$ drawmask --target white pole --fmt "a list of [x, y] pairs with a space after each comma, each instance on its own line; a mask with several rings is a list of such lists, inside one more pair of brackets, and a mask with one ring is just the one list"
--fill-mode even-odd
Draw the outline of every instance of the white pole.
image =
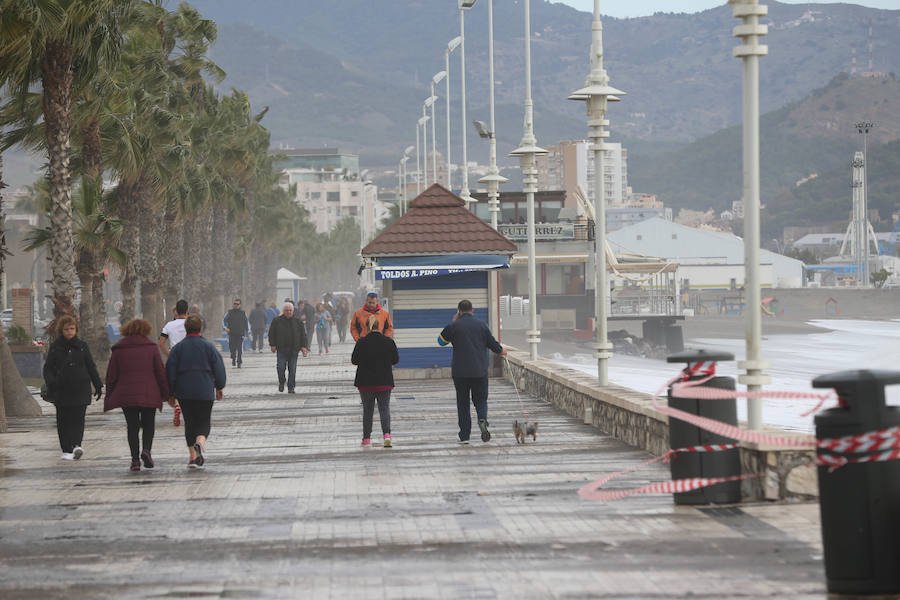
[[[761, 391], [763, 385], [769, 383], [771, 379], [762, 372], [769, 367], [769, 362], [761, 360], [761, 298], [759, 266], [760, 247], [759, 116], [759, 57], [767, 54], [767, 47], [758, 43], [760, 36], [767, 34], [767, 26], [759, 24], [759, 17], [767, 15], [767, 7], [759, 4], [757, 0], [729, 0], [733, 8], [733, 16], [742, 19], [742, 25], [734, 28], [734, 36], [742, 38], [742, 45], [735, 48], [733, 54], [743, 60], [743, 97], [742, 101], [743, 145], [744, 246], [745, 262], [746, 318], [745, 328], [746, 340], [746, 360], [738, 362], [738, 367], [746, 370], [746, 374], [739, 375], [739, 380], [751, 392]], [[762, 428], [762, 403], [760, 398], [748, 399], [748, 427], [756, 431]]]
[[435, 110], [436, 98], [434, 94], [434, 82], [431, 83], [431, 111], [432, 133], [432, 175], [434, 182], [438, 182], [438, 177], [436, 157], [436, 135]]
[[489, 168], [487, 182], [489, 209], [491, 216], [491, 225], [494, 229], [498, 229], [499, 211], [499, 185], [508, 181], [500, 175], [497, 165], [496, 140], [494, 78], [494, 55], [493, 32], [493, 0], [489, 0], [488, 7], [489, 47], [489, 94], [490, 128], [491, 129], [489, 142], [490, 146]]
[[460, 197], [465, 201], [467, 209], [470, 205], [471, 200], [468, 182], [467, 157], [467, 124], [466, 105], [467, 101], [466, 90], [465, 55], [464, 11], [462, 7], [460, 9], [460, 32], [461, 42], [460, 46], [461, 54], [461, 83], [462, 111], [462, 184]]
[[445, 52], [445, 70], [447, 74], [445, 78], [445, 90], [446, 96], [445, 100], [446, 114], [446, 145], [447, 149], [446, 153], [447, 175], [447, 188], [452, 191], [451, 166], [451, 130], [450, 107], [450, 63], [449, 59], [450, 53], [449, 45]]
[[427, 139], [427, 123], [428, 119], [427, 114], [427, 105], [423, 103], [422, 111], [423, 111], [422, 123], [423, 135], [423, 159], [424, 181], [424, 185], [427, 189], [428, 183], [428, 172], [427, 165], [428, 167], [427, 152], [428, 148]]
[[416, 130], [416, 181], [417, 197], [421, 192], [421, 183], [420, 158], [419, 135], [419, 127], [421, 123], [417, 121]]

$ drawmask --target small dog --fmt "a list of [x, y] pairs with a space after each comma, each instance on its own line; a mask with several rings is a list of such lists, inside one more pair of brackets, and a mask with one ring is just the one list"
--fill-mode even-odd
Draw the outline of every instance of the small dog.
[[520, 422], [516, 419], [513, 424], [513, 430], [517, 443], [524, 444], [526, 436], [531, 435], [534, 441], [536, 441], [536, 434], [538, 426], [538, 422], [530, 423], [528, 421]]

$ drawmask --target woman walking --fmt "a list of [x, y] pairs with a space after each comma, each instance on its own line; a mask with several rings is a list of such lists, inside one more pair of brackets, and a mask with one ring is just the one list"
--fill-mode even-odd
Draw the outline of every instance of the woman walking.
[[174, 407], [176, 399], [181, 407], [185, 431], [185, 437], [190, 457], [187, 468], [195, 469], [203, 467], [205, 460], [203, 455], [211, 427], [210, 420], [214, 401], [223, 399], [223, 389], [226, 383], [226, 374], [223, 359], [212, 343], [202, 338], [200, 334], [202, 323], [199, 317], [190, 314], [185, 321], [186, 338], [173, 348], [166, 363], [166, 370], [169, 389], [169, 404]]
[[329, 312], [321, 302], [316, 305], [316, 310], [314, 318], [317, 344], [318, 343], [319, 355], [323, 355], [323, 346], [325, 353], [328, 353], [330, 346], [331, 328], [333, 320]]
[[93, 383], [94, 393], [98, 401], [102, 394], [103, 385], [87, 344], [77, 336], [78, 328], [76, 320], [70, 316], [66, 315], [59, 318], [57, 325], [57, 337], [51, 345], [43, 370], [44, 380], [51, 398], [56, 406], [57, 429], [63, 460], [78, 460], [84, 455], [82, 447], [86, 410], [91, 401], [91, 387]]
[[371, 332], [358, 340], [354, 348], [351, 359], [351, 363], [358, 366], [354, 384], [359, 391], [363, 406], [363, 432], [362, 447], [371, 447], [371, 435], [373, 424], [374, 407], [377, 401], [385, 448], [392, 448], [390, 420], [390, 397], [394, 384], [392, 368], [399, 360], [398, 350], [393, 339], [384, 336], [380, 330], [380, 323], [377, 317], [372, 314], [366, 324]]
[[[157, 345], [148, 338], [153, 328], [148, 320], [134, 318], [121, 328], [122, 339], [113, 346], [106, 377], [107, 392], [104, 404], [104, 411], [122, 408], [127, 426], [127, 436], [131, 454], [131, 471], [140, 471], [142, 461], [145, 468], [150, 469], [155, 467], [151, 453], [155, 430], [155, 412], [162, 409], [163, 402], [169, 398], [169, 392], [165, 370]], [[139, 436], [143, 429], [143, 439]]]
[[348, 300], [344, 297], [340, 297], [337, 302], [336, 315], [336, 324], [338, 331], [339, 342], [341, 343], [345, 342], [349, 320], [350, 310], [350, 305]]

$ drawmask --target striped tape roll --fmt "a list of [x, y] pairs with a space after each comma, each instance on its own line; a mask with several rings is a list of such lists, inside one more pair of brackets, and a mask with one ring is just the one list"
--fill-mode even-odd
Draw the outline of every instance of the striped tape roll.
[[762, 476], [761, 472], [716, 478], [691, 478], [650, 484], [642, 487], [622, 490], [600, 490], [595, 481], [579, 489], [578, 494], [580, 498], [603, 502], [615, 500], [638, 494], [664, 494], [688, 492], [718, 484], [748, 479]]

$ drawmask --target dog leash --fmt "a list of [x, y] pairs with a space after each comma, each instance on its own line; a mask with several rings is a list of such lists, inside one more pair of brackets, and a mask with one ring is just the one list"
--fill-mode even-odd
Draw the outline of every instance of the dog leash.
[[[521, 399], [516, 381], [514, 379], [513, 383], [517, 398], [520, 404], [520, 407], [523, 414], [526, 422], [528, 421], [528, 414], [525, 409], [524, 404]], [[506, 361], [509, 372], [512, 377], [513, 373], [508, 357], [503, 357]]]

